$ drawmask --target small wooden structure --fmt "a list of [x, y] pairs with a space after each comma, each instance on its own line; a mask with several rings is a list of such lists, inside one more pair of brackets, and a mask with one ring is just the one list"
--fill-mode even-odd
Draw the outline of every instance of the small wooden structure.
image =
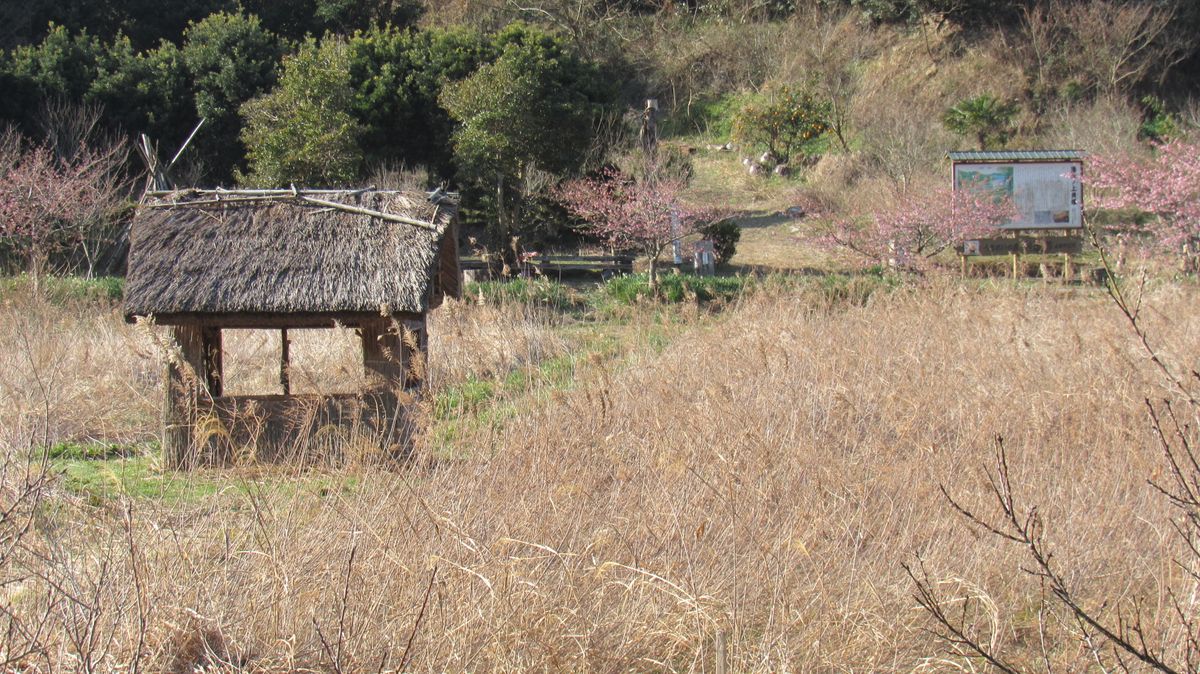
[[[190, 190], [150, 193], [132, 223], [125, 302], [126, 320], [147, 317], [170, 327], [174, 347], [168, 368], [162, 444], [165, 465], [177, 467], [226, 462], [249, 447], [259, 459], [313, 458], [308, 441], [315, 435], [345, 439], [348, 433], [394, 451], [405, 449], [404, 400], [421, 387], [427, 343], [426, 313], [448, 297], [462, 294], [456, 237], [457, 199], [452, 194], [403, 191], [284, 190]], [[350, 395], [294, 396], [290, 390], [288, 329], [329, 328], [338, 325], [353, 327], [361, 337], [365, 389]], [[234, 328], [277, 329], [281, 334], [280, 391], [279, 395], [225, 396], [221, 330]]]

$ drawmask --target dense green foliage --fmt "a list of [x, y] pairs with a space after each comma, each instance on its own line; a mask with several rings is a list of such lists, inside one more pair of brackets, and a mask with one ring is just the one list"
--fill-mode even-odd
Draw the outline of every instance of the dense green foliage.
[[244, 151], [239, 144], [226, 141], [240, 136], [242, 125], [238, 110], [245, 102], [271, 89], [277, 80], [276, 68], [286, 49], [286, 43], [262, 26], [261, 21], [255, 15], [217, 13], [189, 26], [185, 32], [182, 54], [191, 83], [195, 114], [207, 121], [197, 137], [193, 156], [197, 155], [214, 169], [214, 175], [225, 177], [229, 169], [241, 162]]
[[416, 31], [378, 27], [355, 35], [349, 41], [350, 79], [354, 86], [353, 113], [364, 129], [361, 143], [364, 160], [368, 166], [399, 160], [408, 165], [424, 165], [442, 175], [451, 173], [450, 139], [454, 125], [448, 113], [437, 102], [443, 85], [468, 77], [482, 64], [494, 58], [495, 47], [481, 34], [465, 29]]
[[1011, 102], [1004, 102], [989, 94], [982, 95], [961, 101], [950, 107], [944, 114], [943, 121], [947, 128], [960, 135], [973, 138], [978, 142], [980, 150], [996, 149], [1005, 145], [1011, 136], [1015, 117], [1019, 111], [1019, 106]]
[[[105, 133], [132, 139], [145, 132], [169, 158], [201, 118], [206, 120], [173, 174], [181, 182], [205, 185], [367, 184], [385, 170], [409, 167], [464, 194], [463, 213], [470, 225], [488, 224], [490, 249], [516, 252], [572, 240], [576, 224], [549, 195], [562, 180], [630, 162], [645, 98], [660, 100], [659, 136], [696, 151], [691, 135], [722, 145], [732, 140], [741, 157], [767, 150], [781, 163], [833, 147], [848, 177], [885, 174], [901, 187], [931, 168], [952, 142], [945, 128], [987, 147], [1047, 139], [1077, 145], [1077, 138], [1047, 133], [1085, 108], [1119, 102], [1140, 117], [1140, 139], [1171, 138], [1195, 126], [1195, 105], [1189, 102], [1200, 66], [1194, 34], [1200, 25], [1200, 5], [1179, 0], [626, 0], [538, 0], [519, 4], [464, 0], [158, 0], [34, 0], [0, 4], [0, 127], [11, 124], [32, 140], [49, 130], [47, 109], [65, 103], [101, 110]], [[923, 62], [899, 78], [899, 62]], [[131, 152], [131, 174], [142, 168]]]
[[707, 239], [711, 240], [714, 245], [714, 253], [718, 263], [727, 263], [736, 252], [736, 246], [741, 237], [741, 228], [737, 221], [728, 218], [713, 223], [700, 229], [700, 233]]
[[735, 115], [733, 122], [733, 139], [748, 148], [764, 149], [778, 162], [787, 164], [795, 153], [804, 152], [806, 144], [828, 131], [829, 105], [815, 98], [810, 92], [793, 89], [785, 86], [780, 89], [769, 101], [748, 103]]
[[592, 125], [613, 98], [596, 65], [577, 56], [558, 38], [522, 24], [515, 24], [498, 34], [494, 42], [499, 57], [477, 69], [473, 75], [444, 88], [440, 101], [459, 125], [453, 136], [454, 155], [460, 179], [493, 193], [495, 241], [507, 243], [529, 204], [530, 185], [540, 172], [559, 176], [579, 169], [593, 143]]
[[248, 149], [249, 172], [243, 176], [242, 182], [261, 187], [285, 187], [291, 184], [311, 186], [347, 186], [355, 180], [361, 160], [357, 144], [363, 130], [352, 114], [353, 90], [349, 77], [349, 49], [343, 41], [329, 39], [319, 42], [309, 38], [301, 47], [299, 52], [286, 58], [278, 86], [269, 93], [245, 104], [242, 109], [246, 124], [242, 137]]

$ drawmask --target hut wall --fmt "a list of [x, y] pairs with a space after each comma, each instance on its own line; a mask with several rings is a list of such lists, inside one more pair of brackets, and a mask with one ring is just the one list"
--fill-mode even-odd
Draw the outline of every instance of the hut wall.
[[200, 463], [226, 465], [251, 461], [313, 463], [336, 463], [380, 457], [395, 457], [407, 451], [412, 430], [406, 405], [392, 392], [371, 392], [353, 395], [313, 396], [225, 396], [201, 406], [194, 451]]
[[[399, 454], [404, 452], [412, 433], [407, 411], [412, 393], [423, 386], [426, 372], [427, 324], [424, 315], [404, 314], [385, 316], [359, 314], [348, 318], [347, 323], [359, 326], [362, 342], [363, 363], [367, 376], [367, 389], [357, 394], [313, 396], [267, 395], [224, 396], [221, 327], [202, 318], [173, 326], [172, 333], [180, 354], [168, 368], [168, 389], [164, 409], [163, 452], [165, 466], [178, 468], [235, 463], [251, 457], [258, 461], [342, 462], [352, 454]], [[244, 316], [228, 322], [240, 325], [278, 325], [283, 317]], [[287, 366], [283, 359], [280, 376], [286, 380]]]

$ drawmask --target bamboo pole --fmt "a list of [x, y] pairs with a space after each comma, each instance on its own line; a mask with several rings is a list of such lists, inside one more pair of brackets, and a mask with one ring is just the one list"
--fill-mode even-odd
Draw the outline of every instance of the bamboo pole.
[[[273, 201], [296, 200], [346, 212], [362, 215], [419, 227], [435, 232], [439, 230], [436, 224], [385, 212], [351, 205], [310, 196], [306, 193], [293, 192], [289, 190], [249, 190], [247, 191], [203, 191], [196, 194], [216, 194], [217, 198], [195, 201], [176, 202], [176, 201], [148, 204], [152, 208], [171, 208], [181, 206], [211, 205]], [[349, 191], [309, 191], [322, 194], [352, 195]], [[169, 196], [176, 193], [151, 192], [149, 196]], [[221, 199], [220, 194], [236, 195]]]
[[439, 229], [432, 223], [374, 210], [306, 196], [300, 196], [299, 200], [352, 213], [370, 216], [390, 221], [421, 227], [435, 232]]

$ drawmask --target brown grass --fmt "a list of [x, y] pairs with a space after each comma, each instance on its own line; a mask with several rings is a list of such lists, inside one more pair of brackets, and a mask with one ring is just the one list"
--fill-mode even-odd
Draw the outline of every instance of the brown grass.
[[[556, 393], [503, 426], [489, 448], [460, 447], [461, 461], [433, 460], [430, 446], [414, 464], [388, 472], [357, 472], [353, 490], [268, 489], [230, 474], [232, 489], [204, 501], [179, 504], [145, 500], [90, 506], [57, 489], [54, 513], [36, 529], [16, 567], [33, 571], [27, 582], [8, 586], [4, 605], [28, 622], [46, 620], [45, 662], [69, 670], [82, 658], [108, 670], [131, 662], [141, 641], [142, 667], [181, 670], [216, 662], [254, 671], [714, 670], [716, 636], [725, 634], [732, 671], [902, 671], [971, 668], [930, 636], [899, 563], [921, 557], [943, 590], [987, 598], [996, 609], [983, 617], [987, 638], [1015, 650], [1018, 662], [1042, 659], [1035, 620], [1037, 587], [1019, 568], [1019, 552], [968, 532], [936, 493], [943, 483], [965, 502], [986, 511], [979, 469], [989, 458], [994, 434], [1004, 434], [1020, 495], [1043, 509], [1056, 556], [1090, 602], [1142, 596], [1152, 611], [1171, 576], [1172, 541], [1165, 504], [1144, 484], [1159, 468], [1140, 401], [1165, 392], [1107, 300], [1097, 292], [1000, 286], [981, 289], [938, 283], [876, 296], [864, 306], [823, 309], [802, 293], [754, 296], [725, 318], [691, 327], [660, 355], [581, 371], [573, 388]], [[1194, 288], [1169, 285], [1150, 290], [1144, 316], [1173, 364], [1192, 364], [1200, 353]], [[57, 317], [63, 341], [110, 340], [132, 349], [110, 361], [117, 381], [141, 361], [113, 315]], [[433, 367], [451, 378], [496, 366], [470, 362], [467, 350], [436, 350]], [[76, 380], [96, 366], [75, 360], [58, 367], [58, 388], [114, 385]], [[1065, 641], [1047, 644], [1045, 656], [1059, 666], [1086, 667], [1079, 649]], [[458, 306], [463, 335], [495, 329], [495, 321], [465, 319], [480, 307]], [[529, 335], [528, 352], [547, 326], [514, 324], [504, 343]], [[13, 355], [21, 345], [4, 334], [5, 372], [28, 378]], [[91, 624], [99, 646], [80, 648], [68, 636]], [[152, 386], [135, 387], [139, 399], [156, 395]]]

